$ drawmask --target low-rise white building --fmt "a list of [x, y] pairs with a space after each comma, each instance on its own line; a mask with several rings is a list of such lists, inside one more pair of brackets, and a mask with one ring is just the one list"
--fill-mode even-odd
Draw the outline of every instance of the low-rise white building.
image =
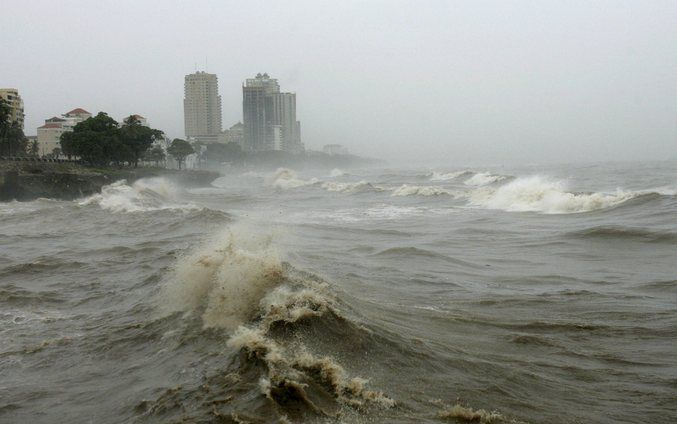
[[54, 153], [54, 149], [61, 148], [60, 143], [60, 137], [65, 132], [72, 131], [76, 124], [85, 120], [93, 115], [82, 108], [76, 108], [59, 117], [53, 117], [46, 120], [44, 125], [37, 128], [37, 137], [39, 148], [39, 155], [44, 156]]
[[240, 121], [226, 130], [222, 131], [218, 138], [218, 142], [223, 144], [232, 143], [236, 143], [242, 147], [244, 143], [244, 126]]

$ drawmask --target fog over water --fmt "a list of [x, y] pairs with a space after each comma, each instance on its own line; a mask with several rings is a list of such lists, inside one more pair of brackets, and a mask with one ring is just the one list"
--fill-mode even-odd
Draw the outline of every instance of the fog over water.
[[[171, 137], [183, 137], [183, 76], [202, 68], [218, 75], [225, 128], [242, 119], [242, 80], [263, 71], [278, 79], [283, 91], [296, 91], [303, 141], [309, 150], [340, 142], [354, 153], [388, 161], [348, 160], [349, 156], [251, 155], [236, 163], [209, 162], [217, 173], [144, 167], [93, 175], [82, 165], [2, 159], [2, 188], [55, 186], [79, 198], [0, 202], [0, 423], [292, 423], [669, 424], [677, 422], [677, 58], [677, 2], [661, 1], [297, 1], [293, 2], [39, 1], [4, 0], [0, 6], [0, 87], [17, 87], [25, 103], [28, 136], [47, 118], [80, 107], [120, 119], [134, 112]], [[88, 182], [107, 184], [87, 195], [60, 181]]]
[[55, 9], [51, 2], [6, 0], [0, 15], [1, 85], [18, 88], [26, 103], [28, 135], [47, 118], [79, 106], [94, 112], [104, 110], [117, 118], [137, 112], [171, 137], [183, 136], [183, 75], [204, 68], [218, 75], [223, 103], [224, 127], [241, 119], [241, 82], [263, 70], [280, 80], [283, 89], [297, 92], [304, 143], [314, 149], [328, 143], [343, 143], [355, 153], [408, 162], [442, 162], [486, 164], [654, 159], [674, 158], [677, 154], [677, 48], [677, 3], [669, 1], [530, 2], [516, 1], [445, 2], [441, 1], [243, 2], [199, 2], [122, 1], [93, 4], [66, 0]]

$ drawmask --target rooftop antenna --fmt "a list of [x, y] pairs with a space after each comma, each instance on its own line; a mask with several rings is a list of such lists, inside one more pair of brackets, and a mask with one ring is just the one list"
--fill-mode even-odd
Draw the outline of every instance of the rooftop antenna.
[[205, 71], [209, 70], [208, 69], [208, 60], [206, 56], [205, 58]]

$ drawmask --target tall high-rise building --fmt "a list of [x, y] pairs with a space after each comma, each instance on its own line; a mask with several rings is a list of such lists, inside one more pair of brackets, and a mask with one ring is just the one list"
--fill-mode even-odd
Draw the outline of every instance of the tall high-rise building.
[[244, 146], [246, 150], [255, 151], [274, 150], [273, 131], [271, 127], [272, 123], [273, 111], [272, 95], [279, 92], [279, 85], [276, 79], [272, 79], [266, 74], [258, 74], [253, 78], [247, 79], [243, 87], [243, 113], [244, 135]]
[[185, 76], [184, 95], [184, 113], [185, 133], [187, 138], [208, 143], [213, 143], [218, 141], [218, 137], [221, 131], [222, 123], [221, 97], [218, 93], [218, 80], [216, 75], [203, 72], [198, 72]]
[[300, 139], [300, 124], [296, 119], [296, 93], [276, 93], [272, 95], [273, 111], [272, 124], [281, 126], [282, 133], [281, 150], [293, 152], [299, 152], [303, 150]]
[[300, 140], [299, 124], [296, 120], [296, 95], [292, 93], [281, 93], [277, 79], [270, 78], [268, 74], [258, 74], [253, 78], [247, 79], [243, 87], [243, 105], [244, 145], [245, 149], [250, 151], [281, 150], [295, 152], [302, 151], [303, 147]]
[[7, 102], [11, 109], [10, 116], [10, 120], [13, 122], [17, 121], [23, 131], [24, 128], [24, 106], [23, 101], [20, 96], [17, 89], [11, 88], [0, 88], [0, 97]]

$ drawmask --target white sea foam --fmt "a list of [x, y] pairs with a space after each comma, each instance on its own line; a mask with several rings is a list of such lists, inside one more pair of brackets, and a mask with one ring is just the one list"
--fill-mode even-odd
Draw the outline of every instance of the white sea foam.
[[102, 187], [101, 193], [95, 194], [78, 202], [82, 206], [96, 204], [102, 208], [114, 212], [145, 212], [166, 209], [199, 209], [197, 205], [177, 203], [178, 191], [170, 182], [163, 178], [143, 178], [130, 185], [124, 179]]
[[450, 191], [438, 186], [419, 186], [405, 184], [398, 188], [393, 191], [392, 196], [411, 196], [415, 195], [422, 196], [430, 196], [449, 195], [453, 195]]
[[314, 178], [310, 180], [303, 180], [298, 178], [297, 173], [293, 170], [285, 168], [279, 168], [274, 174], [266, 179], [267, 185], [277, 188], [286, 190], [314, 184], [318, 182], [318, 180]]
[[489, 187], [482, 187], [477, 189], [470, 194], [470, 204], [487, 208], [518, 212], [530, 211], [551, 214], [561, 214], [585, 212], [601, 209], [613, 206], [645, 193], [643, 192], [624, 192], [619, 190], [614, 193], [576, 193], [568, 192], [564, 183], [560, 181], [552, 181], [539, 176], [517, 178], [517, 179], [497, 188]]
[[352, 193], [374, 191], [386, 191], [383, 187], [376, 186], [366, 181], [352, 182], [354, 183], [346, 182], [334, 182], [330, 181], [322, 184], [322, 188], [328, 191], [335, 192]]
[[[231, 331], [227, 346], [265, 363], [266, 373], [258, 379], [260, 391], [272, 401], [279, 402], [279, 393], [291, 389], [312, 409], [328, 415], [323, 409], [326, 403], [316, 404], [306, 395], [307, 391], [318, 391], [342, 404], [359, 407], [367, 403], [386, 408], [394, 406], [395, 402], [378, 391], [368, 390], [366, 379], [350, 376], [336, 360], [327, 356], [317, 356], [311, 353], [307, 345], [297, 340], [291, 343], [271, 336], [269, 331], [277, 323], [293, 324], [306, 319], [341, 317], [332, 305], [334, 300], [326, 293], [327, 285], [310, 279], [288, 275], [288, 269], [284, 268], [272, 244], [273, 238], [241, 225], [230, 229], [193, 253], [178, 260], [173, 278], [160, 292], [159, 304], [166, 312], [185, 311], [201, 313], [203, 326], [221, 328]], [[310, 388], [307, 381], [316, 381]]]
[[454, 179], [468, 172], [468, 171], [463, 170], [463, 171], [452, 172], [448, 173], [433, 172], [430, 176], [430, 181], [446, 181]]
[[230, 228], [218, 235], [199, 249], [177, 261], [172, 278], [163, 288], [161, 295], [161, 308], [167, 312], [180, 311], [197, 311], [201, 313], [204, 326], [234, 329], [253, 318], [257, 313], [259, 303], [264, 296], [283, 279], [282, 265], [276, 250], [272, 244], [272, 235], [260, 233], [244, 224]]
[[368, 221], [386, 221], [402, 219], [414, 216], [433, 216], [446, 215], [458, 212], [457, 208], [430, 208], [422, 206], [418, 207], [410, 206], [401, 206], [384, 204], [380, 204], [373, 207], [365, 208], [348, 208], [322, 212], [318, 211], [314, 211], [311, 213], [300, 213], [295, 216], [295, 220], [299, 222], [310, 222], [325, 223], [329, 221], [345, 223], [354, 223]]
[[334, 178], [339, 177], [346, 175], [346, 174], [343, 170], [336, 168], [334, 168], [330, 173], [330, 177]]
[[493, 175], [489, 173], [484, 172], [478, 173], [469, 178], [470, 179], [465, 180], [464, 184], [470, 186], [483, 186], [487, 185], [506, 179], [506, 176], [497, 175]]
[[200, 195], [209, 195], [224, 194], [228, 192], [224, 188], [214, 187], [198, 187], [200, 188], [195, 188], [187, 189], [186, 191], [191, 194]]

